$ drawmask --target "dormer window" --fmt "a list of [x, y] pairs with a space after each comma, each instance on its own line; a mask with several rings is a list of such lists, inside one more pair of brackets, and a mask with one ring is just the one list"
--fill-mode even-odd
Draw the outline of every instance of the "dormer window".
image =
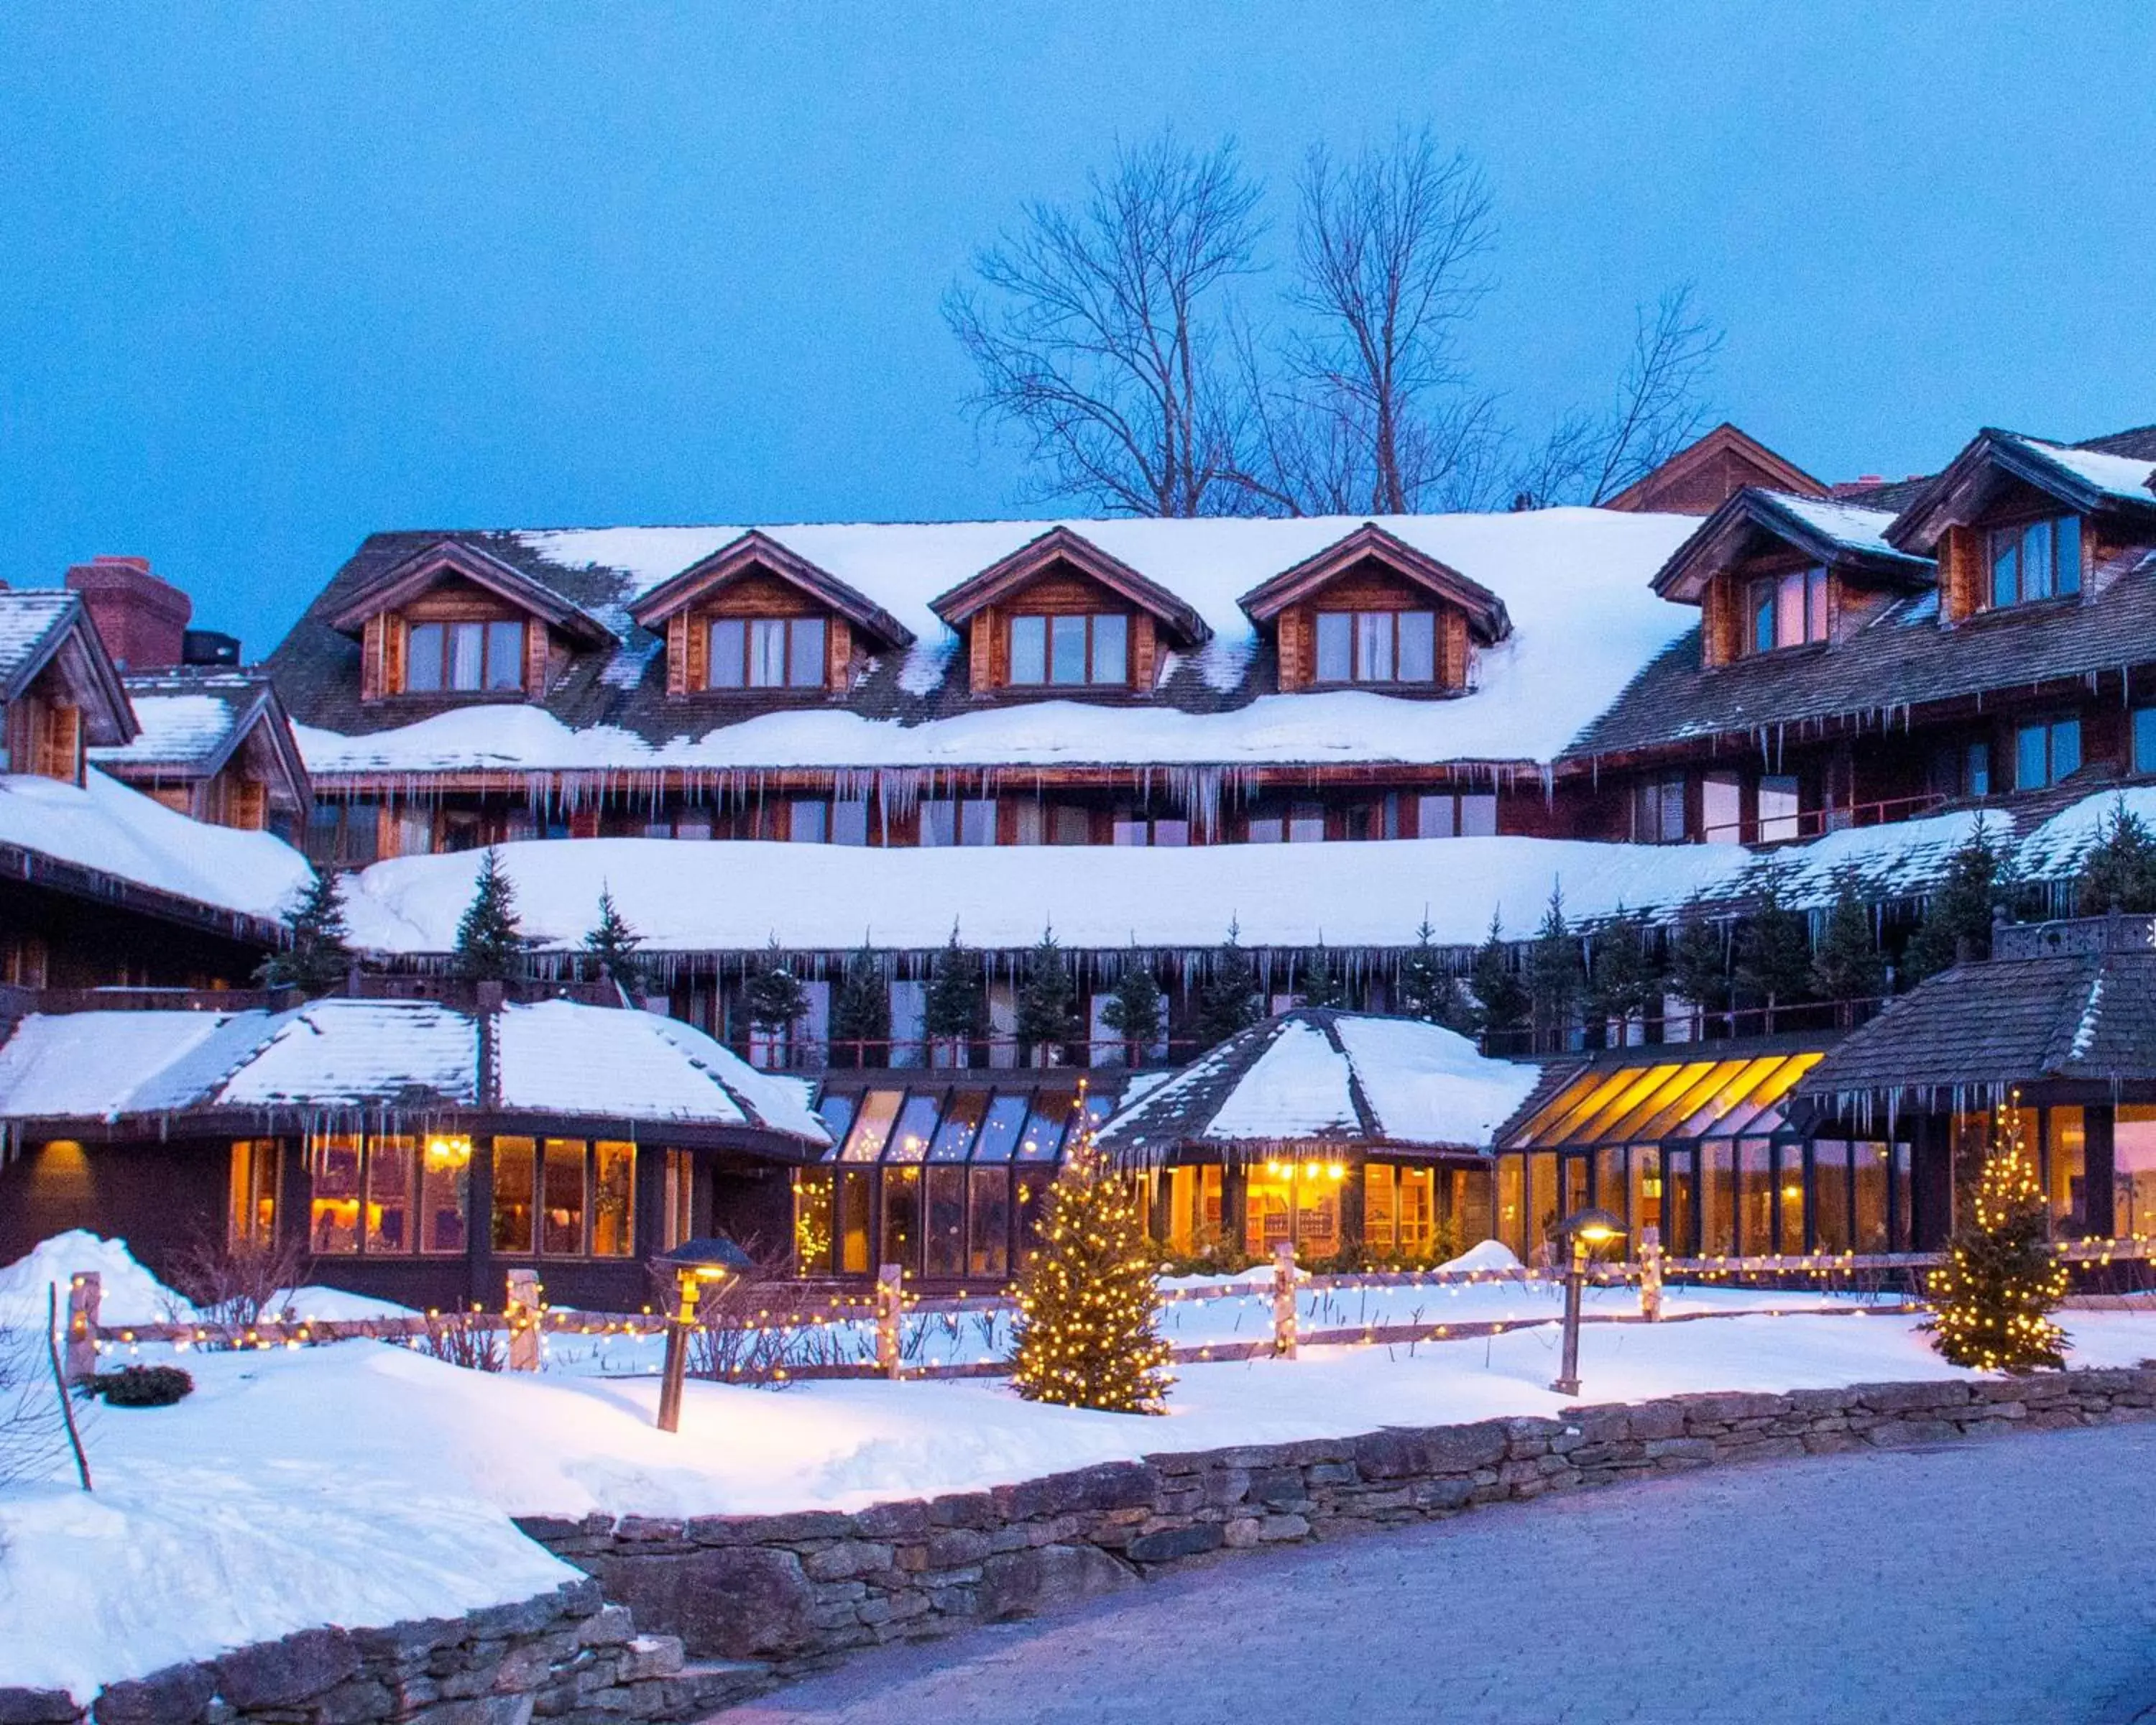
[[706, 687], [716, 690], [801, 688], [823, 688], [827, 680], [826, 622], [820, 617], [762, 618], [727, 617], [713, 619], [710, 624]]
[[1829, 637], [1828, 577], [1822, 565], [1752, 580], [1747, 586], [1748, 654], [1761, 655], [1784, 648], [1825, 641]]
[[523, 690], [526, 659], [526, 624], [521, 620], [414, 623], [410, 626], [407, 640], [404, 687], [407, 693], [511, 692]]
[[1050, 615], [1019, 614], [1010, 619], [1009, 682], [1014, 685], [1124, 685], [1129, 682], [1129, 619], [1127, 614], [1105, 612]]
[[1989, 604], [1994, 609], [2080, 592], [2082, 524], [2077, 516], [2067, 515], [2049, 519], [1992, 528], [1987, 536]]
[[1317, 683], [1430, 683], [1435, 680], [1436, 613], [1430, 610], [1371, 611], [1320, 611], [1315, 616]]

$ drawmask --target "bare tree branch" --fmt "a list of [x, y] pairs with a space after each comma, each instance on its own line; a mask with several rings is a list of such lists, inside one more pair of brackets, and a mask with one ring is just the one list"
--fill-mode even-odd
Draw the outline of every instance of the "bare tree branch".
[[1090, 176], [1091, 193], [1081, 210], [1030, 204], [1021, 228], [975, 258], [976, 287], [953, 287], [943, 303], [946, 320], [975, 362], [981, 385], [968, 403], [978, 418], [1019, 430], [1043, 477], [1043, 495], [1070, 497], [1110, 512], [1162, 516], [1233, 512], [1250, 506], [1224, 476], [1240, 465], [1235, 452], [1244, 413], [1223, 372], [1226, 284], [1252, 271], [1259, 187], [1244, 176], [1232, 141], [1203, 155], [1182, 146], [1170, 131], [1143, 147], [1120, 151], [1111, 173]]

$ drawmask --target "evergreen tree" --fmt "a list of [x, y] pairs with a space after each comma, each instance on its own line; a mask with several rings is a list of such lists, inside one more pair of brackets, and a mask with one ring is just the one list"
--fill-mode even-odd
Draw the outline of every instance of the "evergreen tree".
[[1398, 1005], [1402, 1014], [1458, 1030], [1471, 1028], [1471, 1015], [1465, 1009], [1458, 983], [1434, 940], [1434, 932], [1426, 915], [1416, 932], [1418, 943], [1400, 959], [1397, 980]]
[[983, 1032], [986, 1019], [986, 988], [981, 954], [963, 944], [956, 922], [946, 947], [938, 954], [932, 968], [923, 1007], [923, 1030], [931, 1041], [948, 1045], [955, 1055], [957, 1045]]
[[1969, 835], [1951, 856], [1944, 879], [1933, 894], [1924, 917], [1904, 950], [1902, 969], [1904, 978], [1912, 984], [1964, 962], [1989, 957], [1994, 907], [2001, 903], [2005, 888], [1999, 858], [1981, 816]]
[[788, 966], [774, 934], [771, 938], [760, 966], [744, 983], [743, 1001], [750, 1026], [776, 1040], [788, 1037], [794, 1024], [809, 1011], [810, 1002], [807, 989]]
[[1080, 1037], [1084, 1029], [1075, 984], [1051, 927], [1044, 929], [1043, 935], [1027, 956], [1016, 996], [1015, 1033], [1020, 1046], [1038, 1061], [1045, 1053], [1050, 1060], [1058, 1058], [1065, 1046]]
[[2122, 793], [2086, 858], [2077, 883], [2077, 906], [2081, 915], [2101, 915], [2114, 910], [2128, 914], [2156, 913], [2156, 837], [2128, 807]]
[[1346, 1008], [1350, 1004], [1348, 983], [1345, 976], [1334, 969], [1332, 954], [1321, 937], [1320, 943], [1309, 956], [1299, 982], [1298, 993], [1302, 1004], [1314, 1008]]
[[644, 980], [643, 962], [635, 954], [643, 937], [623, 916], [608, 890], [603, 887], [598, 903], [598, 922], [583, 937], [583, 947], [594, 960], [600, 980], [613, 982], [623, 993], [634, 996], [640, 992]]
[[834, 1065], [878, 1065], [886, 1064], [886, 1049], [891, 1035], [890, 992], [883, 963], [865, 943], [850, 956], [832, 1000], [829, 1031]]
[[296, 903], [285, 911], [281, 920], [290, 936], [290, 947], [269, 955], [256, 973], [264, 987], [295, 988], [311, 997], [328, 993], [345, 983], [355, 957], [348, 943], [348, 928], [344, 916], [341, 878], [327, 870], [317, 875]]
[[1560, 886], [1554, 886], [1527, 957], [1528, 983], [1537, 1048], [1559, 1050], [1568, 1043], [1572, 1019], [1582, 993], [1583, 971], [1579, 946], [1565, 918]]
[[1148, 963], [1132, 949], [1118, 977], [1113, 993], [1101, 1012], [1103, 1022], [1125, 1040], [1127, 1058], [1133, 1065], [1142, 1063], [1160, 1040], [1164, 1026], [1163, 996]]
[[1764, 1009], [1764, 1029], [1773, 1030], [1774, 1009], [1808, 999], [1813, 976], [1809, 923], [1804, 915], [1788, 906], [1783, 898], [1783, 877], [1779, 870], [1769, 870], [1758, 908], [1740, 925], [1735, 952], [1734, 981], [1737, 993], [1751, 1004]]
[[1853, 1008], [1845, 1004], [1876, 999], [1885, 991], [1885, 964], [1874, 940], [1871, 915], [1857, 892], [1853, 877], [1843, 876], [1811, 962], [1814, 991], [1823, 999], [1844, 1004], [1838, 1014], [1845, 1024], [1853, 1019]]
[[490, 846], [483, 854], [472, 899], [459, 921], [452, 962], [457, 976], [474, 981], [508, 981], [521, 974], [531, 943], [523, 933], [516, 908], [514, 886], [501, 865], [497, 850]]
[[1015, 1291], [1019, 1315], [1014, 1331], [1012, 1385], [1024, 1399], [1116, 1412], [1157, 1414], [1165, 1410], [1169, 1348], [1158, 1331], [1158, 1303], [1154, 1250], [1147, 1235], [1142, 1188], [1111, 1167], [1089, 1138], [1069, 1158], [1046, 1194], [1040, 1224], [1039, 1248], [1024, 1265]]
[[1938, 1352], [1956, 1364], [1983, 1370], [2025, 1370], [2038, 1366], [2063, 1367], [2066, 1335], [2049, 1316], [2066, 1293], [2066, 1271], [2050, 1246], [2044, 1194], [2019, 1125], [2018, 1094], [1995, 1111], [1991, 1145], [1975, 1189], [1970, 1219], [1952, 1235], [1947, 1266], [1933, 1276], [1928, 1289], [1937, 1315], [1930, 1324]]
[[1209, 1048], [1256, 1023], [1264, 1016], [1259, 995], [1256, 976], [1248, 952], [1240, 946], [1239, 925], [1232, 921], [1225, 938], [1214, 954], [1209, 975], [1199, 991], [1192, 1029], [1201, 1048]]
[[1499, 911], [1494, 909], [1485, 942], [1476, 952], [1470, 972], [1470, 988], [1476, 1004], [1476, 1029], [1485, 1037], [1505, 1038], [1529, 1023], [1532, 998], [1514, 969], [1509, 948], [1502, 936]]
[[1614, 1024], [1619, 1044], [1624, 1042], [1626, 1023], [1635, 1015], [1646, 1015], [1661, 997], [1661, 978], [1651, 957], [1649, 927], [1644, 916], [1627, 912], [1620, 902], [1614, 917], [1594, 938], [1592, 969], [1588, 996], [1589, 1014], [1599, 1024]]
[[1723, 1010], [1729, 1000], [1728, 952], [1722, 929], [1695, 908], [1686, 913], [1670, 943], [1669, 983], [1671, 990], [1692, 1004], [1701, 1015]]

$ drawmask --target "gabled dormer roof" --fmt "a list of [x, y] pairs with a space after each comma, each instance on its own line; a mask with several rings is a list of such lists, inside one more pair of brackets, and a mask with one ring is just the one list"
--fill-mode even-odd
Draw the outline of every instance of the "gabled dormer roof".
[[124, 681], [141, 729], [126, 745], [96, 747], [90, 752], [95, 764], [124, 782], [137, 785], [186, 783], [213, 778], [252, 742], [270, 768], [283, 800], [301, 808], [311, 802], [311, 783], [286, 711], [267, 675], [258, 671], [182, 667], [127, 675]]
[[1471, 634], [1486, 645], [1503, 639], [1511, 630], [1511, 623], [1503, 602], [1486, 588], [1373, 522], [1366, 522], [1332, 545], [1244, 593], [1239, 602], [1245, 614], [1260, 624], [1272, 622], [1286, 607], [1312, 594], [1364, 561], [1374, 560], [1404, 579], [1466, 613]]
[[759, 530], [752, 529], [648, 592], [629, 610], [634, 621], [646, 629], [657, 629], [675, 613], [753, 572], [765, 572], [793, 586], [844, 618], [876, 646], [892, 650], [913, 645], [916, 635], [893, 615], [853, 587]]
[[341, 608], [329, 619], [331, 627], [346, 634], [359, 634], [369, 618], [416, 598], [446, 578], [461, 578], [498, 596], [585, 646], [596, 647], [618, 642], [616, 633], [584, 608], [552, 588], [478, 547], [454, 538], [445, 538], [413, 554], [349, 596]]
[[2156, 525], [2156, 459], [2058, 444], [1994, 428], [1986, 428], [1909, 501], [1886, 533], [1891, 544], [1904, 551], [1931, 552], [1946, 528], [1979, 512], [2002, 479], [2020, 480], [2080, 512], [2125, 512]]
[[1727, 420], [1672, 454], [1650, 472], [1604, 501], [1600, 506], [1623, 511], [1655, 511], [1676, 506], [1671, 500], [1696, 485], [1719, 465], [1730, 473], [1748, 475], [1744, 481], [1792, 495], [1822, 498], [1830, 495], [1830, 488]]
[[1192, 605], [1067, 526], [1058, 524], [931, 602], [932, 609], [946, 623], [957, 629], [980, 610], [1061, 562], [1111, 589], [1152, 616], [1172, 644], [1188, 651], [1210, 639], [1211, 629]]
[[1678, 603], [1698, 603], [1711, 578], [1756, 552], [1763, 541], [1788, 546], [1815, 561], [1894, 585], [1922, 589], [1936, 578], [1933, 560], [1897, 549], [1883, 536], [1894, 516], [1830, 500], [1800, 498], [1748, 485], [1727, 499], [1657, 572], [1651, 584], [1658, 595]]
[[100, 639], [80, 594], [68, 589], [0, 590], [0, 705], [19, 699], [49, 668], [57, 672], [72, 702], [84, 713], [84, 741], [95, 744], [122, 744], [134, 737], [138, 729], [119, 670]]

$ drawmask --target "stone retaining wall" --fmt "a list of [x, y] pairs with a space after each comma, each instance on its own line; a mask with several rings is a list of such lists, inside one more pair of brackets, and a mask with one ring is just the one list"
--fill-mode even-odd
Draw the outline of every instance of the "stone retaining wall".
[[817, 1512], [767, 1517], [526, 1518], [524, 1531], [598, 1579], [608, 1599], [631, 1606], [638, 1620], [682, 1638], [693, 1654], [767, 1661], [779, 1676], [814, 1668], [858, 1647], [1020, 1615], [1132, 1585], [1155, 1571], [1270, 1544], [1321, 1540], [1455, 1514], [1479, 1505], [1712, 1465], [2156, 1417], [2156, 1369], [2074, 1371], [2000, 1381], [1899, 1383], [1774, 1394], [1725, 1393], [1568, 1409], [1562, 1418], [1521, 1418], [1240, 1449], [1159, 1454], [984, 1491], [878, 1505], [854, 1513]]
[[679, 1636], [638, 1635], [629, 1609], [604, 1601], [599, 1584], [587, 1578], [527, 1601], [483, 1609], [457, 1618], [408, 1622], [377, 1629], [317, 1628], [232, 1652], [210, 1662], [177, 1664], [140, 1680], [108, 1685], [85, 1709], [63, 1692], [0, 1687], [0, 1725], [634, 1725], [698, 1718], [769, 1686], [775, 1678], [762, 1663], [687, 1664]]

